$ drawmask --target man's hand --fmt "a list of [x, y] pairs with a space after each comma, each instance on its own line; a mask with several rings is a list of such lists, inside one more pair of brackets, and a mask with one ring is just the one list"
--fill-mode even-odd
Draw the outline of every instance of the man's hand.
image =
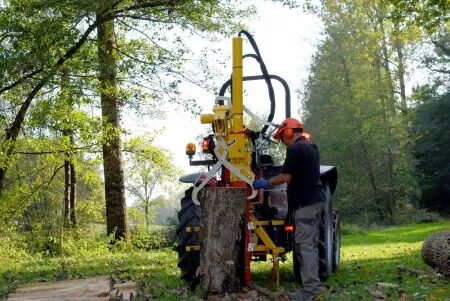
[[253, 181], [252, 185], [255, 190], [258, 189], [262, 188], [265, 189], [269, 187], [269, 180], [265, 179], [258, 179]]

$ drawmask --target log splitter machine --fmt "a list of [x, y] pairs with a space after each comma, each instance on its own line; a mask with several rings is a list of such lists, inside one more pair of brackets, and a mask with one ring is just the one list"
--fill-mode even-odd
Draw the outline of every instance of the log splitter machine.
[[[245, 239], [245, 274], [243, 278], [246, 286], [251, 283], [250, 261], [266, 260], [268, 254], [272, 255], [272, 280], [278, 288], [279, 280], [279, 261], [284, 259], [286, 253], [293, 250], [293, 234], [294, 228], [292, 216], [288, 204], [285, 184], [267, 191], [253, 189], [252, 183], [255, 178], [269, 178], [280, 173], [281, 166], [276, 166], [268, 151], [270, 143], [277, 143], [271, 139], [271, 135], [277, 128], [277, 124], [272, 123], [275, 111], [275, 95], [271, 80], [277, 80], [285, 89], [285, 112], [286, 118], [290, 117], [290, 92], [287, 83], [280, 76], [269, 74], [253, 37], [246, 31], [242, 31], [232, 40], [232, 78], [224, 83], [214, 104], [212, 114], [201, 114], [201, 124], [212, 124], [213, 133], [203, 139], [201, 148], [210, 158], [199, 160], [192, 160], [197, 148], [194, 143], [188, 143], [186, 150], [191, 166], [208, 166], [208, 172], [185, 175], [180, 178], [181, 182], [193, 184], [181, 201], [181, 209], [178, 215], [179, 225], [177, 229], [178, 243], [177, 249], [179, 257], [178, 266], [181, 270], [181, 278], [186, 280], [193, 289], [198, 282], [196, 271], [199, 265], [199, 246], [196, 231], [202, 231], [199, 227], [201, 211], [197, 197], [199, 190], [208, 185], [216, 185], [222, 187], [246, 187], [248, 192], [247, 201]], [[337, 182], [337, 172], [335, 167], [320, 165], [321, 178], [326, 196], [326, 204], [320, 225], [319, 254], [319, 276], [323, 281], [338, 267], [340, 254], [340, 225], [338, 211], [332, 208], [331, 197], [335, 190]], [[264, 80], [267, 86], [270, 100], [270, 112], [267, 121], [262, 121], [243, 105], [243, 81]], [[244, 58], [252, 58], [258, 62], [263, 75], [243, 76], [243, 62]], [[244, 112], [263, 125], [260, 131], [251, 130], [245, 127], [243, 117]], [[255, 52], [243, 55], [243, 40], [242, 35], [246, 37]], [[300, 282], [299, 264], [293, 255], [293, 267], [295, 279]], [[225, 93], [231, 85], [231, 97], [225, 97]], [[273, 129], [270, 133], [266, 133], [268, 129]]]

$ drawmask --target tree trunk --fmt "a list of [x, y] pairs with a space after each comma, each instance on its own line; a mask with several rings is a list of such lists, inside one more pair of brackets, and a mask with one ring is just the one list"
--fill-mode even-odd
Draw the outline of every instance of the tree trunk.
[[447, 277], [450, 277], [450, 232], [444, 232], [430, 235], [422, 246], [421, 252], [423, 261], [437, 271]]
[[[64, 161], [64, 214], [63, 218], [65, 227], [71, 227], [75, 228], [77, 224], [76, 213], [76, 181], [77, 183], [75, 167], [73, 161], [73, 155], [67, 151], [66, 153], [66, 157]], [[63, 136], [69, 136], [70, 142], [70, 146], [74, 148], [74, 135], [73, 131], [69, 130], [63, 130]]]
[[149, 230], [149, 201], [147, 198], [144, 202], [144, 207], [145, 219], [146, 229]]
[[150, 198], [148, 194], [148, 183], [146, 182], [144, 182], [144, 206], [145, 220], [147, 232], [149, 229], [149, 200]]
[[[76, 228], [77, 224], [76, 209], [76, 186], [77, 180], [75, 166], [73, 160], [70, 164], [70, 210], [71, 208], [70, 217], [71, 227]], [[71, 140], [73, 146], [73, 133], [71, 133]]]
[[389, 64], [389, 55], [387, 43], [386, 39], [387, 39], [385, 30], [384, 26], [384, 22], [383, 17], [377, 7], [377, 15], [380, 28], [383, 59], [383, 63], [386, 74], [388, 88], [389, 96], [389, 109], [392, 116], [395, 116], [395, 91], [393, 82], [392, 75]]
[[69, 226], [69, 222], [70, 202], [70, 164], [68, 159], [67, 157], [64, 161], [64, 211], [63, 218], [64, 222], [64, 227], [68, 227]]
[[244, 238], [244, 230], [245, 224], [244, 215], [246, 208], [246, 189], [230, 188], [210, 188], [203, 190], [200, 196], [201, 208], [202, 212], [201, 225], [203, 229], [200, 247], [200, 285], [206, 294], [222, 294], [229, 292], [241, 291], [244, 282], [243, 279], [245, 269]]
[[[400, 106], [403, 116], [406, 116], [408, 112], [406, 97], [405, 78], [405, 69], [404, 62], [403, 49], [403, 45], [400, 37], [396, 36], [395, 40], [395, 44], [397, 53], [398, 67], [398, 75], [400, 90], [400, 94], [401, 102]], [[397, 32], [397, 35], [401, 33]], [[396, 26], [398, 27], [398, 23]]]
[[[99, 74], [103, 129], [104, 142], [103, 147], [103, 160], [105, 184], [107, 234], [115, 233], [114, 239], [121, 239], [127, 236], [128, 229], [126, 218], [126, 210], [124, 178], [122, 159], [120, 129], [120, 122], [117, 87], [116, 77], [117, 73], [117, 65], [116, 61], [117, 55], [117, 49], [115, 37], [114, 21], [110, 20], [100, 24], [97, 31], [98, 39]], [[97, 15], [97, 19], [101, 19], [102, 15]]]
[[386, 32], [384, 25], [384, 20], [385, 16], [380, 12], [380, 8], [376, 8], [377, 15], [380, 28], [381, 38], [381, 44], [383, 56], [383, 64], [386, 75], [386, 79], [388, 87], [387, 108], [386, 107], [388, 119], [387, 124], [389, 144], [387, 157], [388, 155], [388, 176], [387, 199], [384, 205], [389, 216], [390, 222], [395, 222], [396, 200], [396, 196], [394, 195], [395, 187], [394, 171], [395, 157], [395, 149], [398, 144], [397, 140], [392, 133], [392, 128], [393, 120], [396, 115], [396, 101], [394, 83], [389, 63], [389, 55]]

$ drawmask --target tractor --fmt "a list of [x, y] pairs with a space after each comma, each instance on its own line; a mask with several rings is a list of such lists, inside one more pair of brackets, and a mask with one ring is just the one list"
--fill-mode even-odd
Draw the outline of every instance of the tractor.
[[[276, 276], [277, 286], [279, 282], [278, 261], [286, 258], [286, 252], [294, 251], [293, 244], [294, 223], [292, 210], [288, 207], [287, 184], [266, 190], [253, 190], [252, 181], [256, 178], [269, 178], [280, 173], [281, 166], [277, 166], [269, 152], [270, 144], [279, 143], [270, 138], [278, 125], [272, 122], [275, 114], [275, 94], [271, 81], [278, 81], [285, 89], [285, 114], [286, 118], [291, 116], [290, 99], [290, 91], [286, 81], [276, 75], [269, 74], [253, 37], [246, 31], [241, 31], [238, 36], [233, 38], [233, 67], [231, 79], [223, 84], [215, 101], [212, 114], [201, 114], [201, 123], [212, 125], [212, 134], [204, 137], [201, 143], [201, 149], [204, 155], [201, 159], [193, 159], [196, 152], [196, 145], [190, 142], [185, 148], [191, 166], [206, 166], [208, 171], [190, 174], [180, 177], [180, 182], [192, 184], [181, 200], [181, 208], [178, 214], [179, 224], [176, 231], [178, 239], [177, 249], [181, 276], [193, 290], [199, 281], [196, 271], [200, 264], [199, 247], [199, 236], [196, 230], [199, 226], [202, 213], [196, 196], [203, 187], [246, 187], [248, 192], [246, 221], [248, 225], [245, 229], [245, 240], [246, 264], [248, 268], [243, 276], [246, 285], [250, 285], [250, 261], [266, 261], [269, 254], [273, 257], [273, 272]], [[339, 213], [332, 205], [332, 196], [337, 186], [337, 172], [336, 167], [321, 165], [320, 170], [323, 189], [326, 196], [326, 203], [320, 225], [320, 236], [318, 248], [319, 256], [319, 277], [323, 281], [339, 267], [341, 238]], [[262, 121], [243, 105], [243, 82], [264, 80], [269, 91], [270, 111], [267, 120]], [[243, 59], [255, 59], [259, 64], [262, 75], [243, 76]], [[242, 120], [244, 112], [263, 125], [260, 130], [252, 130], [245, 127]], [[243, 55], [242, 50], [243, 36], [245, 36], [255, 52]], [[293, 273], [297, 282], [301, 282], [299, 263], [293, 255]], [[231, 87], [231, 97], [224, 96]]]

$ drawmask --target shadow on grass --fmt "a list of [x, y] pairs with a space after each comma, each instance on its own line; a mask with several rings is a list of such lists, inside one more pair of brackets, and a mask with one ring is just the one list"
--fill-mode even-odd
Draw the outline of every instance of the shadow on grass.
[[423, 241], [431, 234], [444, 231], [450, 231], [450, 221], [446, 221], [444, 222], [412, 225], [392, 228], [388, 228], [383, 230], [369, 232], [366, 234], [358, 234], [344, 235], [342, 238], [342, 244], [346, 246], [357, 246], [366, 245], [364, 246], [379, 244], [394, 243], [398, 242], [407, 243], [413, 243]]

